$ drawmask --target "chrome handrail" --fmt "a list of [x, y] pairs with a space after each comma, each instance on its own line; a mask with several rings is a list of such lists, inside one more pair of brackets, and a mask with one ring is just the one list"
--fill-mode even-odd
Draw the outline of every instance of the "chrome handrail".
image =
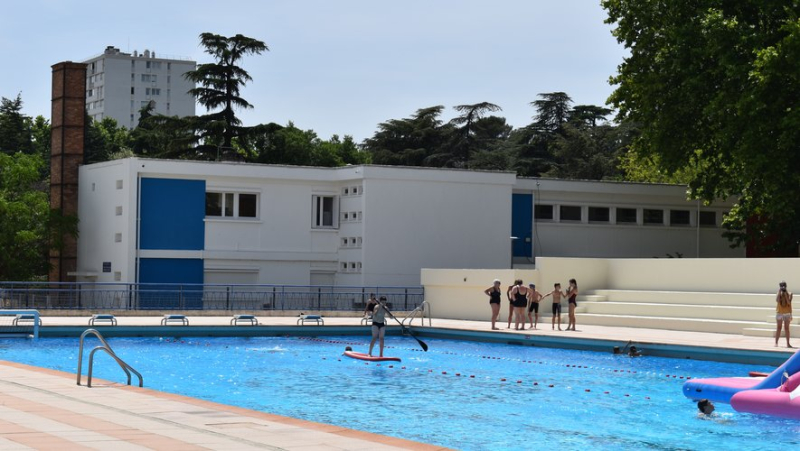
[[405, 318], [401, 322], [404, 326], [407, 319], [409, 321], [408, 325], [410, 326], [414, 318], [418, 313], [420, 318], [423, 327], [424, 327], [425, 321], [426, 311], [429, 323], [429, 327], [432, 327], [432, 324], [430, 308], [430, 303], [424, 300], [419, 306], [407, 314]]
[[87, 387], [91, 387], [93, 367], [93, 358], [96, 351], [101, 350], [106, 351], [120, 366], [126, 374], [127, 378], [127, 385], [131, 385], [131, 371], [139, 378], [139, 387], [143, 387], [143, 379], [140, 373], [116, 355], [108, 343], [98, 331], [94, 329], [88, 329], [80, 335], [77, 377], [77, 385], [81, 385], [82, 373], [82, 363], [84, 340], [88, 334], [93, 334], [101, 341], [102, 345], [94, 348], [90, 353], [89, 357], [87, 383]]

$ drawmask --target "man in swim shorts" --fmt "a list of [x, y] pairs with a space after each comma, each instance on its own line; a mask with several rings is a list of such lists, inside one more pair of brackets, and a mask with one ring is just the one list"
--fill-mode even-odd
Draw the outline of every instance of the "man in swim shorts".
[[529, 304], [528, 309], [528, 318], [531, 324], [531, 328], [535, 329], [538, 324], [539, 314], [539, 303], [543, 297], [542, 294], [537, 291], [534, 284], [529, 284], [528, 297]]

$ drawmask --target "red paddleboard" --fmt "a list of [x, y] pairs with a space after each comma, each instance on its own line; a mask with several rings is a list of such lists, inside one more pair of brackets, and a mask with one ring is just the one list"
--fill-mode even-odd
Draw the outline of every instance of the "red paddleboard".
[[394, 361], [399, 362], [402, 360], [397, 357], [387, 357], [371, 356], [367, 354], [351, 351], [345, 351], [344, 355], [351, 358], [368, 361]]

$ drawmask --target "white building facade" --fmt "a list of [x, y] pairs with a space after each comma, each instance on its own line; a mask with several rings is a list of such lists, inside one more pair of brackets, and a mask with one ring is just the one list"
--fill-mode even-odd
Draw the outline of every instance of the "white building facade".
[[92, 119], [98, 121], [108, 117], [114, 118], [121, 126], [132, 129], [138, 125], [140, 109], [152, 102], [156, 114], [182, 117], [195, 115], [195, 98], [187, 92], [194, 87], [194, 83], [185, 79], [184, 74], [196, 68], [196, 62], [186, 59], [157, 57], [154, 51], [146, 50], [141, 53], [135, 51], [131, 54], [122, 52], [117, 48], [110, 46], [105, 49], [104, 53], [84, 61], [87, 66], [86, 98], [87, 112]]
[[532, 263], [536, 257], [653, 258], [718, 258], [745, 257], [745, 247], [732, 249], [728, 240], [721, 236], [724, 230], [721, 225], [723, 216], [732, 206], [732, 202], [720, 201], [708, 206], [696, 201], [687, 201], [687, 186], [620, 182], [520, 178], [515, 185], [512, 198], [513, 210], [514, 262], [518, 264]]
[[515, 178], [514, 173], [374, 166], [319, 168], [216, 162], [194, 162], [131, 158], [80, 167], [78, 269], [77, 280], [90, 282], [398, 286], [419, 285], [421, 268], [507, 268], [512, 264], [532, 264], [534, 256], [639, 257], [695, 256], [699, 244], [700, 257], [744, 257], [744, 251], [730, 249], [719, 225], [727, 204], [706, 208], [685, 200], [685, 187], [676, 186]]
[[133, 158], [83, 166], [80, 170], [79, 207], [78, 281], [102, 282], [266, 284], [360, 286], [418, 286], [421, 268], [472, 268], [508, 266], [510, 257], [511, 194], [516, 178], [510, 173], [362, 166], [316, 168], [227, 163], [154, 160]]

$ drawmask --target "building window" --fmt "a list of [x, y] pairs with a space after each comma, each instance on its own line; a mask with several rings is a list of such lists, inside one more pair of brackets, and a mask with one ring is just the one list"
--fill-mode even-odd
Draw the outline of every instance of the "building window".
[[258, 195], [254, 194], [232, 193], [206, 192], [206, 217], [213, 217], [240, 218], [256, 218], [258, 213], [257, 204]]
[[120, 190], [123, 189], [123, 180], [116, 180], [116, 189]]
[[565, 206], [561, 205], [560, 208], [560, 220], [563, 221], [578, 221], [578, 222], [582, 220], [582, 216], [581, 212], [582, 208], [579, 206]]
[[553, 205], [535, 205], [534, 210], [534, 216], [536, 220], [553, 220], [554, 218], [553, 211], [554, 213]]
[[115, 209], [115, 215], [117, 216], [121, 216], [123, 213], [123, 207], [121, 206], [116, 206]]
[[248, 194], [240, 193], [238, 196], [238, 217], [257, 218], [257, 194]]
[[135, 87], [131, 87], [131, 89], [130, 94], [133, 95], [135, 94]]
[[610, 209], [606, 207], [588, 207], [588, 218], [589, 222], [607, 223], [610, 222]]
[[122, 242], [122, 234], [120, 233], [115, 233], [115, 237], [114, 240], [117, 244], [118, 243]]
[[341, 247], [347, 247], [349, 242], [348, 238], [344, 237], [342, 240]]
[[342, 195], [345, 196], [349, 196], [350, 192], [350, 191], [349, 187], [344, 187], [343, 190]]
[[687, 210], [670, 210], [670, 225], [675, 226], [690, 226], [690, 212]]
[[664, 225], [664, 214], [663, 210], [649, 209], [643, 209], [643, 223], [647, 225]]
[[317, 228], [333, 228], [337, 227], [336, 220], [338, 216], [336, 201], [336, 196], [322, 196], [314, 195], [312, 198], [312, 227]]
[[616, 224], [637, 224], [637, 210], [634, 208], [616, 208]]
[[716, 227], [717, 225], [716, 212], [712, 211], [701, 211], [699, 218], [699, 225], [702, 227]]

